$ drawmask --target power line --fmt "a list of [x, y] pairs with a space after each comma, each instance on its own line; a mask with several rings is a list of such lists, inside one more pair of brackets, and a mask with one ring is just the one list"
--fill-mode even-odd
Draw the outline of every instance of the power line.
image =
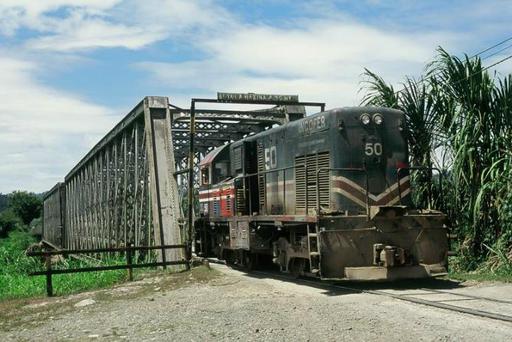
[[471, 58], [477, 57], [477, 56], [489, 51], [507, 42], [512, 40], [512, 37], [510, 37], [492, 46], [481, 51], [470, 57]]
[[[489, 70], [488, 69], [504, 62], [510, 59], [512, 59], [512, 55], [510, 55], [506, 57], [486, 67], [481, 71]], [[476, 74], [478, 73], [473, 73]]]
[[510, 55], [506, 57], [486, 67], [482, 68], [482, 69], [471, 74], [465, 77], [455, 81], [453, 84], [454, 85], [466, 80], [467, 80], [476, 75], [480, 74], [485, 71], [508, 60], [511, 59], [512, 59], [512, 55]]
[[[475, 58], [484, 53], [492, 50], [499, 46], [500, 46], [512, 40], [512, 36], [511, 36], [497, 43], [492, 46], [478, 52], [470, 57], [468, 58], [471, 59]], [[512, 47], [512, 44], [511, 44], [489, 55], [482, 58], [482, 60], [483, 60], [487, 59], [504, 51]], [[417, 81], [412, 82], [416, 85], [418, 85], [426, 81], [425, 77], [422, 77]], [[400, 93], [405, 91], [408, 87], [404, 85], [404, 88], [395, 92], [394, 94], [397, 95]], [[434, 74], [431, 76], [434, 77], [440, 74], [440, 72], [438, 72]], [[487, 70], [487, 68], [482, 70], [482, 71]], [[495, 65], [492, 65], [488, 67], [491, 67]]]

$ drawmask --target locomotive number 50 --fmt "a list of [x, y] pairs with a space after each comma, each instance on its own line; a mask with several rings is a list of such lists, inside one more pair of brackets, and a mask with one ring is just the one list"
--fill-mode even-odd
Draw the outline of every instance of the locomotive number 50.
[[382, 144], [380, 143], [366, 143], [365, 148], [365, 154], [369, 156], [375, 155], [378, 156], [382, 155]]
[[273, 169], [277, 167], [277, 159], [276, 146], [271, 146], [270, 148], [266, 148], [265, 151], [265, 168], [266, 170]]

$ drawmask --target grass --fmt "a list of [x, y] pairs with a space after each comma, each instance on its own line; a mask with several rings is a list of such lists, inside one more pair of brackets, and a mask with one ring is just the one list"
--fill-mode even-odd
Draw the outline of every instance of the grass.
[[508, 283], [512, 282], [512, 273], [504, 270], [490, 271], [492, 270], [479, 270], [475, 271], [468, 272], [456, 271], [450, 271], [449, 275], [448, 275], [450, 279], [462, 281], [473, 281], [480, 282], [491, 281], [508, 282]]
[[135, 280], [143, 280], [118, 285], [113, 288], [99, 289], [76, 296], [71, 296], [49, 300], [42, 298], [26, 298], [12, 299], [0, 301], [0, 331], [14, 331], [29, 328], [46, 323], [53, 318], [68, 314], [77, 310], [73, 305], [85, 298], [90, 298], [98, 302], [105, 304], [120, 300], [133, 300], [143, 298], [154, 300], [161, 296], [165, 296], [168, 292], [184, 287], [211, 282], [215, 285], [215, 280], [220, 278], [220, 272], [202, 265], [194, 268], [190, 271], [175, 272], [169, 269], [165, 270], [156, 270], [140, 269], [134, 276]]
[[481, 262], [475, 270], [469, 271], [465, 270], [463, 266], [464, 264], [459, 257], [450, 257], [449, 262], [450, 268], [448, 278], [459, 281], [471, 281], [480, 282], [491, 281], [508, 282], [508, 283], [512, 282], [512, 266], [509, 261], [496, 262], [496, 258], [488, 258], [487, 261]]
[[[25, 249], [35, 240], [28, 233], [21, 231], [14, 231], [9, 234], [8, 238], [0, 240], [0, 268], [2, 272], [0, 275], [0, 300], [35, 297], [46, 295], [46, 284], [44, 276], [28, 276], [29, 272], [41, 270], [43, 265], [38, 259], [25, 256]], [[111, 286], [112, 285], [126, 280], [127, 274], [125, 270], [80, 273], [56, 275], [52, 277], [54, 292], [56, 295], [60, 295]], [[69, 259], [59, 262], [55, 267], [65, 268], [90, 266], [92, 262], [87, 262]], [[103, 264], [115, 264], [123, 261], [119, 259], [113, 259], [103, 262]]]
[[[107, 287], [124, 280], [126, 276], [124, 271], [105, 271], [103, 272], [87, 273], [69, 274], [59, 275], [52, 277], [54, 291], [55, 295], [60, 295], [73, 293], [98, 288]], [[0, 275], [0, 300], [20, 298], [36, 297], [46, 295], [45, 276], [30, 277], [25, 274]]]

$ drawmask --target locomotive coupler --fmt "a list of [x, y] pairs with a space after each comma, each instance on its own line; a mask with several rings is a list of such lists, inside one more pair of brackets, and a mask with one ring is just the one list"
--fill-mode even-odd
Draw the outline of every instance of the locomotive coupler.
[[392, 267], [402, 265], [404, 265], [406, 261], [405, 255], [405, 251], [403, 248], [381, 244], [373, 244], [373, 254], [374, 264], [379, 266], [388, 267]]

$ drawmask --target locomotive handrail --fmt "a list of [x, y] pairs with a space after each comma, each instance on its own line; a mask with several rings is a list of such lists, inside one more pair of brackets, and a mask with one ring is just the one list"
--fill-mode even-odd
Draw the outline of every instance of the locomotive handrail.
[[295, 165], [291, 166], [280, 168], [273, 169], [260, 172], [253, 173], [251, 174], [239, 175], [234, 177], [233, 180], [241, 178], [246, 178], [260, 175], [274, 172], [283, 171], [297, 167], [305, 167], [305, 165]]
[[316, 185], [317, 185], [316, 189], [317, 211], [317, 215], [320, 215], [321, 206], [320, 203], [320, 192], [319, 183], [320, 173], [324, 171], [328, 171], [330, 177], [330, 171], [337, 171], [360, 172], [365, 172], [365, 189], [366, 203], [366, 207], [367, 217], [370, 218], [369, 203], [369, 197], [368, 174], [368, 170], [365, 168], [320, 168], [317, 170], [316, 181]]
[[[263, 175], [265, 177], [264, 181], [265, 185], [265, 203], [266, 201], [266, 175], [270, 173], [280, 172], [283, 171], [283, 200], [285, 204], [286, 198], [285, 194], [286, 184], [286, 171], [290, 169], [294, 169], [298, 167], [304, 167], [305, 169], [306, 165], [304, 164], [298, 164], [300, 165], [295, 165], [279, 168], [262, 171], [261, 172], [259, 171], [255, 173], [248, 174], [244, 174], [233, 177], [232, 180], [234, 181], [237, 179], [244, 179], [252, 177], [258, 177]], [[265, 212], [267, 212], [267, 209], [265, 204]], [[251, 209], [251, 204], [249, 204], [249, 209]], [[251, 197], [249, 197], [249, 202], [251, 199]], [[284, 203], [282, 207], [285, 207]], [[306, 191], [307, 193], [307, 188]]]
[[[401, 167], [397, 169], [397, 182], [398, 186], [399, 204], [402, 204], [402, 195], [400, 185], [400, 174], [403, 170], [422, 171], [428, 170], [432, 172], [432, 171], [436, 170], [439, 174], [439, 190], [441, 195], [442, 193], [442, 173], [440, 169], [436, 167], [420, 166], [412, 166], [408, 167]], [[442, 207], [442, 196], [438, 197], [441, 199], [440, 207]], [[430, 196], [431, 194], [430, 187], [429, 190]], [[430, 202], [429, 205], [430, 207]]]

